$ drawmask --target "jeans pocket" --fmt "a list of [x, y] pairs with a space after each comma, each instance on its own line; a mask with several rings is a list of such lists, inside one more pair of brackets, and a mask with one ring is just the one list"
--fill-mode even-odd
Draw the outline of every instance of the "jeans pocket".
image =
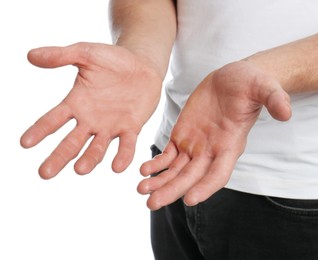
[[[162, 153], [160, 149], [155, 145], [154, 144], [150, 147], [152, 154], [152, 158], [153, 158], [158, 155]], [[151, 174], [151, 178], [152, 177], [158, 176], [161, 173], [167, 170], [168, 169], [164, 169], [160, 171], [155, 173]]]
[[270, 204], [280, 210], [288, 213], [297, 215], [306, 216], [318, 216], [318, 200], [313, 200], [293, 199], [288, 199], [282, 198], [272, 197], [266, 196], [268, 197], [265, 197]]
[[156, 156], [157, 155], [161, 154], [162, 153], [160, 149], [154, 144], [153, 145], [152, 144], [150, 148], [152, 153], [152, 158]]

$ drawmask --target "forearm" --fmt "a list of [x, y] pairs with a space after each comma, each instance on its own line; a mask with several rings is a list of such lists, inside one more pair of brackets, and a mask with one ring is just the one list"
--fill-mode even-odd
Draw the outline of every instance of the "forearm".
[[109, 9], [111, 22], [110, 21], [113, 40], [114, 44], [124, 47], [142, 56], [147, 57], [159, 72], [163, 79], [168, 67], [171, 51], [176, 34], [176, 10], [174, 1], [170, 0], [115, 0], [111, 0]]
[[246, 60], [253, 63], [266, 72], [278, 79], [285, 91], [289, 93], [309, 92], [314, 91], [318, 91], [318, 34], [284, 45], [258, 53], [247, 58]]

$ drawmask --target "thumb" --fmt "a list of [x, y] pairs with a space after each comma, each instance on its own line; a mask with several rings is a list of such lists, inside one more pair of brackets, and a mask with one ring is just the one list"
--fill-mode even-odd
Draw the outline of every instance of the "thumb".
[[275, 82], [272, 86], [271, 90], [265, 99], [264, 105], [273, 118], [282, 121], [286, 121], [290, 119], [292, 112], [291, 110], [290, 99], [289, 95], [285, 92], [278, 82]]
[[71, 45], [64, 47], [57, 47], [53, 46], [47, 47], [42, 47], [30, 50], [27, 55], [29, 62], [34, 65], [43, 68], [54, 68], [63, 66], [68, 65], [75, 65], [73, 64], [83, 63], [83, 59], [89, 48], [89, 43], [79, 43]]

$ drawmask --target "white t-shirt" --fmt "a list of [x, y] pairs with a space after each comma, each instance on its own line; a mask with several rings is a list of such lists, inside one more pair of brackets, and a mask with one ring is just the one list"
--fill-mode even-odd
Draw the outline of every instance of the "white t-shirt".
[[[166, 103], [162, 122], [158, 131], [155, 143], [162, 150], [168, 141], [171, 130], [181, 109], [184, 105], [190, 94], [206, 75], [228, 63], [239, 60], [260, 51], [274, 47], [318, 33], [318, 0], [178, 0], [177, 10], [178, 16], [178, 33], [172, 56], [171, 71], [173, 78], [166, 86]], [[287, 122], [281, 122], [274, 120], [264, 108], [259, 118], [249, 135], [246, 149], [244, 153], [239, 159], [227, 187], [231, 189], [257, 194], [289, 198], [308, 199], [318, 199], [318, 92], [292, 95], [292, 118]]]

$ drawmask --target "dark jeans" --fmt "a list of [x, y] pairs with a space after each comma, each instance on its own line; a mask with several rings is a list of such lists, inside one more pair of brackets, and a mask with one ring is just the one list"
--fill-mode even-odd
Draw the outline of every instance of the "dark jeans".
[[[224, 188], [215, 194], [206, 201], [194, 207], [187, 207], [181, 199], [172, 204], [157, 211], [151, 212], [151, 234], [153, 250], [156, 260], [225, 260], [229, 259], [250, 260], [318, 260], [318, 200], [298, 200], [269, 197], [249, 194]], [[161, 152], [152, 145], [153, 156]]]

